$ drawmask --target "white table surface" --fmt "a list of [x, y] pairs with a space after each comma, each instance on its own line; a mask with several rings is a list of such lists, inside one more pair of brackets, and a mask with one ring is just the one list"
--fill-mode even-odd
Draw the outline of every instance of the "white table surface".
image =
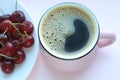
[[[116, 42], [112, 45], [104, 48], [99, 49], [95, 59], [94, 60], [90, 66], [85, 70], [81, 72], [75, 73], [67, 73], [59, 72], [49, 68], [50, 67], [46, 67], [42, 61], [42, 58], [40, 53], [37, 58], [36, 63], [27, 80], [120, 80], [120, 43], [120, 0], [18, 0], [22, 2], [25, 7], [29, 10], [32, 16], [35, 21], [35, 24], [38, 25], [40, 19], [44, 12], [52, 6], [58, 3], [65, 2], [76, 2], [81, 4], [89, 8], [96, 16], [99, 22], [100, 27], [102, 31], [105, 31], [110, 30], [116, 33], [117, 38]], [[36, 29], [39, 26], [35, 26]]]

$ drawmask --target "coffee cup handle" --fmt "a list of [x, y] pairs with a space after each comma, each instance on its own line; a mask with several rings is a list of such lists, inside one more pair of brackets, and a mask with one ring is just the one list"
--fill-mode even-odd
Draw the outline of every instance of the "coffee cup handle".
[[108, 46], [115, 42], [116, 38], [115, 34], [112, 32], [102, 32], [101, 34], [100, 32], [100, 37], [98, 43], [98, 47], [100, 48]]

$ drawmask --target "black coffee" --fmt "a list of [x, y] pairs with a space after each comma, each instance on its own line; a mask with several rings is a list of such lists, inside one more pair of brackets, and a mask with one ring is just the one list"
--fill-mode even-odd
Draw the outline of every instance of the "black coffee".
[[[88, 48], [89, 46], [93, 41], [92, 40], [91, 41], [92, 37], [90, 34], [93, 32], [94, 33], [94, 28], [90, 17], [84, 11], [84, 10], [79, 7], [75, 5], [67, 4], [69, 5], [64, 5], [55, 7], [49, 10], [44, 16], [41, 21], [40, 28], [40, 39], [42, 44], [47, 51], [53, 55], [54, 55], [61, 58], [67, 58], [65, 59], [71, 58], [78, 57], [85, 54], [84, 51], [88, 51], [84, 49], [86, 49], [86, 45]], [[92, 27], [93, 29], [91, 29]]]
[[89, 31], [85, 23], [79, 19], [75, 19], [73, 23], [74, 23], [75, 30], [74, 34], [73, 34], [67, 38], [66, 37], [65, 47], [65, 51], [70, 52], [76, 51], [80, 49], [84, 46], [86, 46], [84, 45], [88, 42], [89, 36]]

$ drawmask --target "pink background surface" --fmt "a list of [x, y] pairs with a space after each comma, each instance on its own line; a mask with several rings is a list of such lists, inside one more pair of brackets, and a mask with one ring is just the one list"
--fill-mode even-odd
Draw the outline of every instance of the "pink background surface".
[[[112, 31], [116, 33], [117, 38], [116, 42], [112, 45], [104, 48], [100, 48], [96, 54], [96, 55], [95, 59], [87, 69], [81, 72], [73, 73], [65, 73], [54, 70], [50, 68], [48, 67], [50, 66], [45, 66], [43, 61], [42, 59], [41, 52], [39, 52], [36, 62], [36, 63], [27, 80], [120, 80], [120, 52], [120, 40], [119, 33], [120, 27], [119, 29], [120, 17], [120, 0], [98, 0], [81, 0], [83, 1], [77, 0], [42, 0], [44, 1], [38, 0], [20, 0], [23, 4], [30, 12], [34, 20], [36, 25], [38, 25], [39, 21], [41, 17], [47, 9], [48, 9], [54, 5], [63, 2], [76, 2], [81, 4], [89, 8], [96, 16], [99, 22], [99, 24], [102, 32], [103, 31]], [[35, 26], [36, 29], [39, 26]]]

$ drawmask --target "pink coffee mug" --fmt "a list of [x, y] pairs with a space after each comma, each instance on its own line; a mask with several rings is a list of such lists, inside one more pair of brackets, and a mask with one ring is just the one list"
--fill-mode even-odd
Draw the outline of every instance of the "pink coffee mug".
[[42, 46], [40, 46], [40, 50], [42, 54], [42, 58], [44, 62], [46, 65], [47, 66], [48, 66], [54, 69], [59, 71], [72, 72], [81, 71], [85, 69], [87, 67], [88, 67], [91, 62], [91, 60], [92, 62], [95, 56], [95, 53], [96, 55], [98, 49], [101, 48], [108, 46], [109, 46], [115, 42], [116, 38], [114, 33], [112, 32], [104, 32], [102, 33], [101, 33], [100, 37], [96, 46], [89, 54], [85, 56], [75, 60], [62, 60], [58, 58], [52, 56], [47, 53]]
[[[40, 24], [39, 22], [38, 34], [40, 42], [41, 43], [40, 50], [42, 54], [42, 58], [46, 64], [48, 66], [58, 70], [65, 71], [76, 71], [83, 70], [83, 68], [87, 67], [90, 62], [93, 58], [96, 53], [97, 49], [100, 48], [111, 45], [114, 41], [115, 42], [116, 37], [114, 33], [110, 32], [104, 32], [100, 33], [100, 29], [98, 23], [98, 22], [94, 14], [87, 8], [82, 5], [78, 4], [79, 3], [65, 2], [67, 3], [62, 3], [54, 6], [47, 11], [46, 12], [41, 19]], [[70, 27], [71, 22], [71, 16], [72, 18], [73, 19], [78, 18], [76, 19], [83, 19], [83, 21], [87, 21], [84, 23], [89, 24], [89, 30], [90, 34], [89, 39], [85, 46], [83, 46], [83, 48], [73, 52], [67, 52], [67, 55], [65, 52], [65, 57], [62, 52], [57, 51], [57, 52], [51, 49], [47, 44], [48, 42], [51, 44], [55, 45], [58, 44], [54, 41], [52, 42], [50, 41], [54, 39], [52, 38], [58, 37], [62, 35], [62, 33], [66, 34], [65, 29], [63, 29], [63, 31], [57, 33], [55, 37], [53, 37], [55, 36], [51, 33], [50, 37], [48, 34], [56, 29], [55, 31], [57, 31], [56, 26], [57, 26], [57, 22], [63, 22], [60, 27], [65, 28], [67, 23]], [[67, 15], [61, 18], [61, 14], [62, 16], [64, 12], [65, 15]], [[55, 28], [53, 27], [54, 23], [56, 25]], [[66, 28], [69, 30], [72, 28]], [[43, 33], [47, 33], [45, 34], [43, 36]], [[53, 25], [48, 25], [48, 24], [52, 24]], [[47, 35], [47, 38], [44, 37]], [[70, 18], [67, 17], [69, 17], [70, 15]], [[52, 18], [53, 16], [53, 20]], [[81, 17], [82, 15], [82, 18]]]
[[113, 43], [114, 41], [115, 43], [116, 38], [115, 34], [112, 32], [102, 32], [100, 36], [100, 38], [98, 42], [98, 47], [104, 47], [109, 45]]

